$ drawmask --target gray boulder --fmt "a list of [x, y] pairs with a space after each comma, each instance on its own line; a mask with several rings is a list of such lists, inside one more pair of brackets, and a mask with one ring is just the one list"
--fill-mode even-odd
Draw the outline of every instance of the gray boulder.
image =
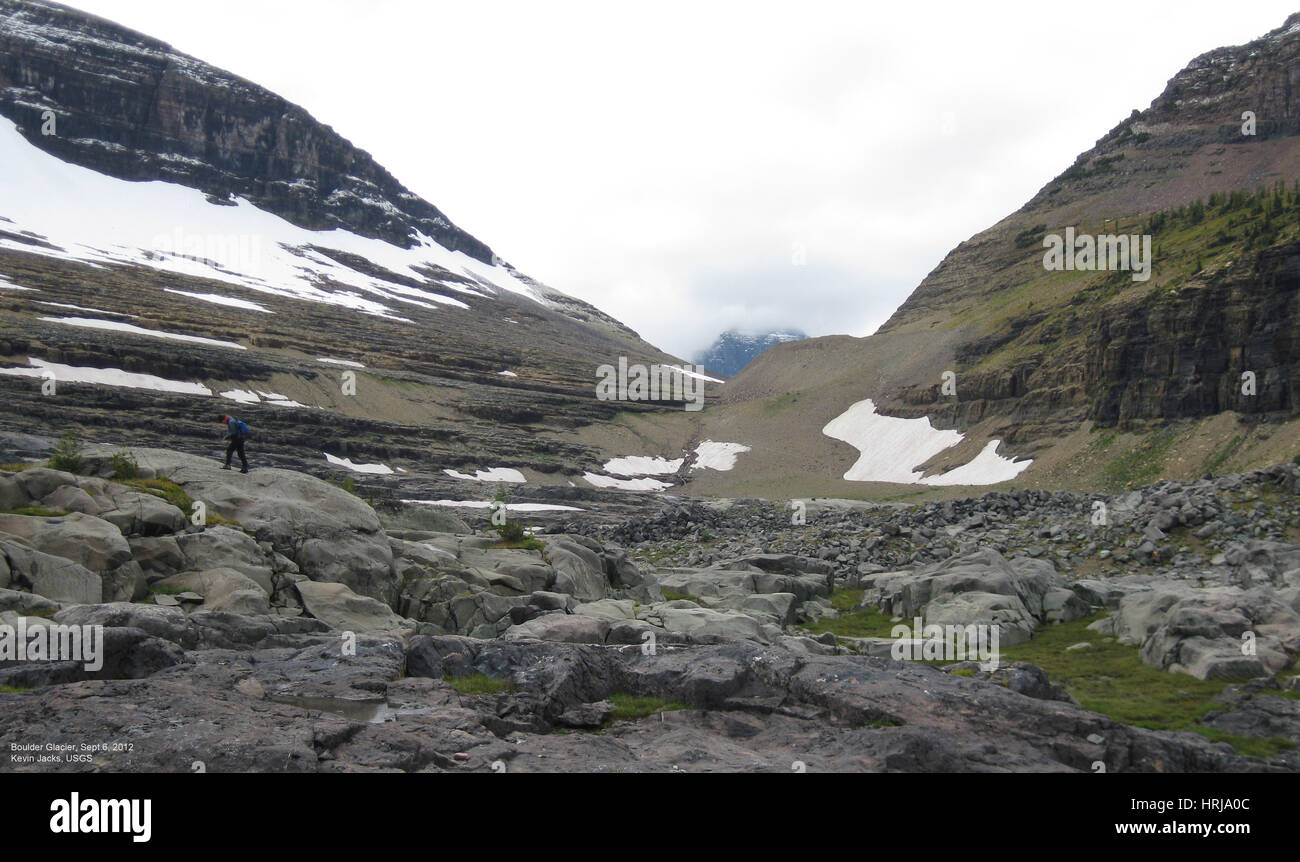
[[558, 537], [547, 541], [547, 556], [555, 572], [553, 591], [569, 594], [582, 601], [593, 601], [607, 597], [609, 585], [604, 572], [604, 564], [596, 552], [569, 537]]
[[386, 605], [373, 598], [357, 595], [343, 583], [300, 581], [295, 585], [304, 607], [311, 616], [340, 631], [369, 632], [391, 631], [403, 628], [407, 623]]
[[269, 541], [275, 550], [294, 561], [311, 580], [346, 584], [357, 594], [376, 598], [393, 608], [398, 598], [398, 578], [394, 570], [392, 550], [375, 511], [359, 498], [334, 485], [299, 472], [261, 467], [247, 474], [224, 470], [213, 460], [157, 449], [136, 449], [134, 453], [141, 467], [181, 485], [193, 499], [204, 502], [209, 510], [233, 520], [262, 541]]
[[66, 558], [38, 551], [19, 541], [0, 539], [0, 588], [14, 588], [26, 590], [56, 602], [82, 604], [96, 603], [103, 600], [103, 580], [101, 576]]
[[507, 629], [501, 637], [506, 641], [525, 640], [537, 640], [573, 643], [604, 644], [610, 629], [609, 621], [591, 616], [573, 614], [551, 613]]
[[71, 560], [96, 573], [106, 573], [131, 560], [131, 548], [117, 526], [96, 517], [75, 512], [65, 516], [46, 517], [0, 514], [0, 532], [21, 538], [37, 550]]

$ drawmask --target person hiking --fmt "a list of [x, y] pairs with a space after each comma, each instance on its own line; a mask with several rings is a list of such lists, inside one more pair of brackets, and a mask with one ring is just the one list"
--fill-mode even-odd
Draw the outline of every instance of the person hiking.
[[242, 466], [241, 473], [247, 474], [249, 472], [247, 459], [245, 454], [244, 443], [251, 435], [251, 430], [246, 423], [230, 415], [223, 415], [220, 420], [227, 425], [227, 432], [224, 438], [228, 440], [225, 462], [222, 469], [231, 469], [232, 454], [238, 453]]

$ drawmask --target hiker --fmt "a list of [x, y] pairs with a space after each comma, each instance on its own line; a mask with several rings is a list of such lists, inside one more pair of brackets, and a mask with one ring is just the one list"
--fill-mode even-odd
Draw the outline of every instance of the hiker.
[[227, 432], [224, 439], [229, 441], [226, 451], [225, 463], [222, 469], [231, 469], [232, 456], [237, 452], [241, 461], [242, 466], [241, 473], [247, 474], [249, 471], [243, 443], [251, 436], [251, 429], [246, 423], [230, 415], [223, 415], [220, 420], [227, 425]]

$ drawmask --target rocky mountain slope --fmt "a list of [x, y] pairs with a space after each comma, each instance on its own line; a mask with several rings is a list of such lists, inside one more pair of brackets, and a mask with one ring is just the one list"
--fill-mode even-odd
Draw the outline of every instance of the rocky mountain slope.
[[[258, 430], [255, 445], [262, 460], [336, 475], [349, 472], [324, 456], [377, 466], [352, 478], [379, 486], [400, 469], [421, 481], [407, 495], [479, 499], [483, 483], [453, 479], [445, 473], [509, 468], [540, 484], [603, 493], [582, 479], [606, 459], [571, 432], [614, 415], [613, 405], [595, 398], [596, 366], [626, 357], [633, 363], [677, 362], [595, 307], [544, 286], [520, 273], [328, 127], [271, 92], [110, 22], [41, 0], [0, 1], [0, 140], [6, 181], [0, 185], [0, 387], [10, 404], [0, 429], [32, 435], [31, 445], [42, 452], [63, 433], [216, 453], [216, 417], [234, 411]], [[663, 410], [663, 406], [631, 404], [627, 410]]]
[[[762, 496], [896, 494], [899, 488], [839, 479], [852, 470], [856, 453], [822, 429], [864, 398], [883, 416], [922, 420], [963, 434], [961, 441], [910, 467], [933, 478], [974, 460], [994, 440], [999, 454], [1032, 465], [1012, 478], [1022, 486], [1106, 489], [1165, 476], [1191, 478], [1213, 470], [1250, 468], [1300, 453], [1296, 416], [1300, 361], [1295, 334], [1300, 328], [1300, 106], [1295, 101], [1300, 65], [1300, 14], [1248, 45], [1218, 49], [1193, 60], [1144, 111], [1133, 111], [1019, 210], [951, 251], [880, 330], [867, 338], [826, 337], [773, 347], [726, 384], [724, 408], [702, 418], [694, 434], [739, 440], [753, 449], [735, 472], [709, 477], [699, 490]], [[1151, 237], [1149, 278], [1131, 270], [1047, 269], [1045, 242], [1068, 231], [1078, 235]], [[884, 439], [876, 425], [862, 425], [864, 437]], [[794, 489], [781, 491], [792, 473], [799, 477]]]
[[694, 362], [704, 366], [710, 373], [730, 377], [740, 372], [750, 361], [773, 345], [806, 339], [806, 334], [796, 329], [783, 329], [764, 333], [745, 333], [735, 330], [729, 330], [721, 334], [709, 348], [695, 355]]

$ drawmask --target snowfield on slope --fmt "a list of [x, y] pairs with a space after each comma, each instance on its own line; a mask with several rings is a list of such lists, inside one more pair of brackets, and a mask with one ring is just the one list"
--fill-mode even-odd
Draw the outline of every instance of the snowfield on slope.
[[388, 475], [394, 472], [391, 468], [381, 463], [373, 464], [366, 464], [354, 463], [348, 458], [342, 458], [326, 453], [322, 453], [329, 464], [343, 467], [354, 472], [367, 474]]
[[[125, 263], [216, 280], [264, 294], [331, 304], [409, 324], [397, 309], [404, 305], [426, 308], [469, 309], [469, 305], [441, 291], [492, 297], [506, 290], [550, 307], [546, 294], [517, 276], [508, 266], [480, 262], [462, 252], [450, 251], [421, 233], [409, 249], [342, 230], [312, 231], [296, 226], [237, 197], [228, 205], [214, 205], [197, 189], [163, 181], [129, 182], [63, 161], [26, 142], [12, 121], [0, 116], [0, 163], [5, 164], [5, 181], [0, 187], [0, 216], [7, 218], [6, 231], [16, 235], [25, 229], [49, 242], [47, 246], [0, 236], [0, 247], [98, 266]], [[355, 255], [424, 287], [386, 281], [351, 268], [316, 249]], [[264, 312], [258, 304], [222, 294], [188, 294], [191, 298]], [[470, 284], [434, 281], [416, 269], [431, 264], [471, 280]]]
[[76, 367], [50, 362], [29, 356], [28, 361], [31, 367], [0, 367], [0, 375], [54, 379], [56, 383], [84, 383], [120, 387], [148, 389], [163, 392], [208, 396], [214, 393], [201, 383], [177, 381], [146, 374], [130, 372], [114, 368]]
[[717, 442], [710, 440], [706, 440], [694, 449], [696, 458], [691, 470], [708, 469], [720, 471], [729, 471], [733, 469], [740, 454], [751, 451], [751, 447], [739, 443]]
[[254, 302], [218, 294], [193, 292], [170, 288], [164, 288], [165, 292], [219, 305], [270, 314], [275, 313]]
[[628, 477], [655, 475], [675, 474], [684, 462], [684, 458], [672, 460], [656, 456], [624, 456], [611, 459], [604, 464], [602, 468], [605, 472]]
[[241, 350], [247, 349], [244, 345], [222, 340], [149, 329], [122, 322], [80, 317], [43, 317], [39, 320], [86, 328], [115, 331], [135, 335]]
[[661, 491], [673, 486], [671, 484], [650, 478], [619, 479], [590, 472], [585, 472], [583, 478], [594, 487], [634, 491]]
[[914, 468], [943, 451], [960, 443], [965, 438], [959, 431], [935, 429], [928, 418], [910, 419], [884, 416], [878, 413], [872, 399], [865, 399], [854, 404], [822, 428], [822, 434], [848, 443], [860, 451], [860, 457], [843, 476], [845, 480], [940, 485], [977, 485], [994, 484], [1012, 479], [1032, 464], [1032, 460], [1015, 461], [997, 454], [999, 440], [993, 440], [971, 461], [944, 474], [928, 477]]

